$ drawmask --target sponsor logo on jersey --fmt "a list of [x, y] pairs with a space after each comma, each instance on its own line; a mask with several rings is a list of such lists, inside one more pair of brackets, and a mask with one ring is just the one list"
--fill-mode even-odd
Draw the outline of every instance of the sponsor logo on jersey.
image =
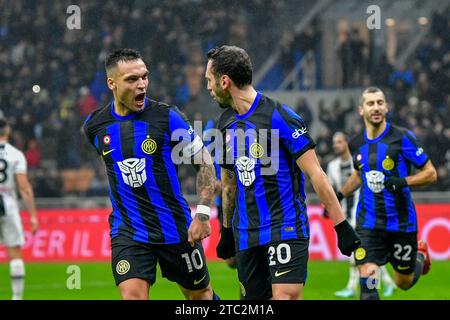
[[381, 172], [376, 170], [372, 170], [368, 172], [367, 171], [365, 175], [367, 183], [367, 184], [370, 190], [375, 193], [379, 193], [384, 189], [384, 185], [385, 175]]
[[243, 157], [238, 158], [236, 162], [236, 167], [238, 171], [239, 177], [239, 179], [244, 186], [246, 187], [251, 186], [255, 179], [255, 174], [254, 170], [255, 166], [255, 161], [253, 158], [249, 158], [245, 156], [241, 156]]
[[416, 156], [418, 157], [422, 154], [423, 154], [424, 151], [423, 148], [419, 147], [421, 148], [418, 148], [416, 152]]
[[296, 139], [305, 134], [306, 132], [307, 134], [307, 129], [303, 127], [303, 128], [296, 129], [293, 133], [292, 136], [292, 138]]
[[128, 185], [134, 188], [140, 187], [144, 184], [147, 179], [145, 168], [145, 158], [129, 158], [122, 161], [118, 161], [117, 163], [122, 174], [123, 181]]

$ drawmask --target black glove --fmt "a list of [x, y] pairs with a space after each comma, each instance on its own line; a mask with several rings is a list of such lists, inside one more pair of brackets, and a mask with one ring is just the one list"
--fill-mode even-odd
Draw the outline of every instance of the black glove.
[[223, 259], [227, 259], [235, 256], [236, 255], [235, 246], [232, 228], [221, 227], [221, 236], [218, 244], [216, 248], [216, 252], [218, 257]]
[[[337, 198], [340, 203], [344, 198], [343, 194], [339, 191], [336, 191], [335, 193]], [[328, 219], [330, 217], [329, 213], [324, 206], [322, 214], [323, 216], [324, 217]]]
[[354, 250], [355, 250], [361, 245], [361, 241], [355, 231], [351, 226], [347, 220], [345, 220], [340, 223], [334, 227], [337, 234], [338, 240], [338, 248], [340, 249], [341, 253], [347, 256], [350, 256]]
[[405, 178], [398, 177], [394, 176], [388, 176], [385, 181], [384, 184], [387, 190], [393, 193], [396, 193], [401, 191], [401, 189], [407, 186], [409, 186], [408, 185]]

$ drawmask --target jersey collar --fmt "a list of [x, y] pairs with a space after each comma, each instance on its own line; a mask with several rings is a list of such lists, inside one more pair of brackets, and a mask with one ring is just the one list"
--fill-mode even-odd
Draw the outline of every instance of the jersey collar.
[[144, 107], [138, 112], [133, 112], [125, 116], [118, 115], [115, 111], [114, 108], [114, 99], [111, 103], [111, 113], [113, 116], [115, 118], [120, 121], [125, 120], [133, 119], [136, 115], [142, 113], [146, 108], [148, 103], [148, 99], [146, 96], [144, 103]]
[[386, 127], [385, 129], [379, 136], [374, 139], [370, 139], [367, 137], [367, 133], [365, 129], [364, 131], [364, 136], [365, 140], [369, 143], [375, 143], [379, 141], [386, 135], [390, 128], [390, 123], [388, 122], [386, 123]]
[[250, 116], [254, 111], [257, 107], [261, 98], [262, 95], [261, 92], [257, 92], [257, 94], [254, 101], [253, 102], [250, 108], [246, 113], [241, 115], [237, 114], [236, 115], [236, 119], [237, 119], [241, 120], [246, 118]]

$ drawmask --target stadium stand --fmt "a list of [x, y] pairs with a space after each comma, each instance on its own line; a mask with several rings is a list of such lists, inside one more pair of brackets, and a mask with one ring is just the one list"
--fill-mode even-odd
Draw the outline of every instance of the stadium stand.
[[[64, 11], [70, 2], [36, 1], [19, 0], [15, 1], [0, 0], [0, 87], [0, 111], [14, 126], [13, 143], [26, 154], [30, 169], [30, 176], [38, 197], [58, 197], [66, 195], [106, 196], [108, 191], [104, 174], [100, 162], [79, 133], [82, 122], [91, 111], [111, 98], [105, 83], [103, 60], [107, 52], [114, 48], [129, 46], [141, 50], [150, 68], [149, 96], [180, 106], [190, 119], [207, 120], [217, 115], [218, 111], [205, 94], [203, 75], [205, 60], [204, 53], [211, 47], [224, 43], [244, 46], [253, 58], [255, 72], [261, 67], [275, 49], [280, 49], [280, 59], [267, 73], [267, 77], [260, 82], [259, 89], [277, 89], [292, 69], [302, 60], [299, 85], [286, 84], [285, 90], [307, 90], [327, 87], [326, 81], [322, 80], [322, 59], [326, 50], [320, 45], [324, 34], [320, 14], [297, 33], [290, 30], [289, 26], [312, 10], [316, 1], [307, 1], [300, 7], [296, 1], [259, 0], [218, 2], [210, 0], [105, 2], [79, 1], [82, 11], [82, 30], [67, 30]], [[424, 143], [438, 170], [439, 180], [430, 190], [450, 190], [450, 182], [450, 10], [433, 14], [429, 31], [415, 51], [414, 57], [401, 66], [397, 66], [385, 56], [374, 57], [375, 61], [367, 61], [365, 38], [355, 30], [350, 30], [350, 37], [343, 39], [338, 51], [348, 74], [334, 89], [365, 86], [369, 83], [387, 88], [392, 102], [392, 119], [397, 123], [407, 125]], [[363, 126], [347, 123], [348, 128], [341, 128], [340, 120], [355, 108], [355, 101], [337, 100], [330, 105], [311, 104], [307, 99], [294, 106], [312, 126], [324, 125], [328, 127], [315, 137], [324, 168], [331, 156], [331, 135], [335, 130], [344, 129], [355, 134]], [[188, 194], [195, 194], [195, 182], [192, 174], [187, 168], [180, 168], [179, 175], [183, 177], [183, 186]], [[39, 84], [40, 90], [36, 93], [30, 89]], [[368, 63], [374, 67], [365, 67]]]

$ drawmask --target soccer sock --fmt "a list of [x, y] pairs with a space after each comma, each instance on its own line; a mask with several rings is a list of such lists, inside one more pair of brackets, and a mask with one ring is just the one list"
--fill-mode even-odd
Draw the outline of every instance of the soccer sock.
[[22, 300], [24, 288], [25, 267], [24, 263], [22, 259], [12, 259], [10, 262], [10, 272], [12, 292], [13, 294], [12, 296], [12, 300]]
[[360, 300], [380, 300], [379, 295], [377, 289], [377, 284], [378, 280], [375, 279], [375, 282], [372, 282], [372, 280], [368, 278], [365, 278], [361, 277], [360, 280]]
[[422, 253], [418, 252], [417, 255], [415, 268], [413, 280], [410, 287], [409, 288], [413, 287], [416, 284], [420, 277], [423, 271], [424, 265], [425, 257]]
[[221, 300], [219, 296], [214, 292], [216, 291], [213, 291], [213, 299], [211, 300]]
[[359, 272], [357, 267], [352, 265], [349, 270], [349, 279], [346, 288], [356, 291], [358, 283], [359, 276]]
[[392, 285], [393, 281], [388, 272], [388, 271], [385, 266], [381, 266], [381, 277], [382, 281], [385, 286], [389, 286]]

